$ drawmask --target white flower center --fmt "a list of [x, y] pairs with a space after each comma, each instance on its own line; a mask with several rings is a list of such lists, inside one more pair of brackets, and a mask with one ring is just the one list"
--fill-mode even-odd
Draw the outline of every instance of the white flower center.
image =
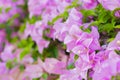
[[77, 53], [80, 54], [81, 52], [79, 49]]
[[118, 40], [117, 42], [117, 46], [118, 44], [120, 47], [120, 40]]

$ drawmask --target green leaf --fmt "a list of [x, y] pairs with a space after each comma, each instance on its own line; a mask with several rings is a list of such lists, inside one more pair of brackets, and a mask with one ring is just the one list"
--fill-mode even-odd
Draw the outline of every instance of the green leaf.
[[105, 23], [113, 17], [111, 16], [110, 12], [106, 11], [104, 11], [100, 13], [98, 17], [99, 22], [104, 23]]
[[28, 43], [26, 39], [22, 39], [18, 44], [18, 48], [22, 48], [26, 47]]
[[75, 55], [74, 58], [75, 62], [79, 57], [78, 55]]
[[83, 16], [83, 22], [86, 22], [84, 23], [89, 22], [89, 16], [96, 16], [96, 14], [94, 10], [81, 10], [81, 12]]
[[67, 66], [68, 71], [69, 70], [75, 68], [74, 63], [70, 64]]
[[30, 53], [31, 49], [33, 45], [33, 43], [30, 43], [27, 47], [26, 46], [20, 54], [20, 59], [21, 61], [24, 57], [25, 56]]
[[114, 27], [120, 29], [120, 25], [117, 25]]
[[46, 80], [47, 80], [48, 76], [48, 74], [47, 73], [43, 73], [42, 78]]
[[19, 31], [21, 33], [23, 33], [26, 27], [26, 23], [25, 23], [21, 25]]
[[34, 24], [36, 21], [41, 20], [42, 20], [42, 17], [40, 16], [33, 16], [31, 17], [33, 18], [29, 19], [29, 23], [32, 24]]
[[96, 14], [94, 10], [81, 10], [81, 12], [85, 17], [92, 16], [96, 16]]
[[112, 15], [111, 11], [104, 9], [100, 3], [95, 9], [95, 11], [97, 15], [97, 21], [99, 21], [101, 23], [105, 23], [110, 20], [111, 20], [112, 16]]
[[99, 30], [100, 32], [104, 31], [108, 32], [108, 33], [114, 29], [114, 24], [110, 23], [105, 23], [107, 24], [102, 24], [99, 26]]
[[11, 0], [14, 2], [19, 1], [17, 0]]
[[5, 11], [6, 13], [10, 11], [11, 9], [11, 7], [9, 7], [5, 9]]
[[109, 42], [110, 42], [114, 40], [114, 38], [110, 38], [106, 41]]
[[19, 14], [15, 14], [12, 18], [13, 21], [14, 19], [19, 17], [21, 15]]
[[94, 21], [89, 25], [92, 26], [97, 26], [101, 23], [98, 21]]
[[67, 6], [65, 9], [65, 11], [67, 11], [72, 8], [74, 8], [80, 6], [80, 4], [78, 4], [78, 0], [74, 0], [71, 5]]
[[8, 26], [6, 27], [5, 27], [7, 35], [6, 37], [8, 40], [9, 42], [11, 40], [11, 36], [12, 32], [11, 28]]
[[25, 67], [24, 65], [20, 65], [19, 67], [20, 71], [24, 71]]
[[120, 80], [120, 75], [116, 75], [118, 76], [113, 76], [112, 75], [111, 80]]
[[64, 11], [63, 13], [59, 15], [52, 19], [52, 22], [48, 22], [49, 25], [53, 25], [55, 22], [61, 18], [65, 19], [66, 20], [68, 18], [69, 14], [67, 11]]
[[47, 57], [52, 58], [50, 57], [54, 58], [57, 58], [58, 56], [58, 49], [56, 44], [58, 44], [54, 41], [51, 41], [51, 42], [48, 47], [49, 48], [45, 48], [42, 54], [42, 55], [45, 59]]
[[27, 46], [33, 45], [34, 43], [31, 38], [31, 37], [27, 39], [21, 39], [23, 40], [19, 41], [18, 45], [17, 43], [18, 48], [23, 48]]
[[18, 39], [18, 36], [16, 36], [11, 39], [11, 43], [15, 43]]
[[72, 5], [70, 5], [65, 8], [65, 11], [67, 11], [72, 8], [74, 8], [80, 6], [80, 4], [78, 4], [78, 0], [74, 0], [71, 4]]
[[116, 76], [116, 80], [120, 80], [120, 74]]
[[120, 50], [115, 50], [115, 51], [119, 56], [120, 54]]
[[27, 48], [24, 49], [20, 54], [20, 59], [21, 61], [24, 57], [25, 56], [28, 54], [29, 54], [30, 50], [31, 49], [27, 47]]
[[42, 60], [44, 60], [43, 56], [41, 56], [43, 55], [38, 52], [38, 49], [36, 45], [32, 53], [32, 59], [33, 57], [34, 61], [37, 61], [38, 57], [39, 58]]
[[10, 69], [13, 68], [12, 61], [7, 61], [6, 66], [9, 70]]
[[2, 7], [0, 7], [0, 13], [2, 13]]
[[62, 18], [66, 20], [68, 18], [69, 14], [66, 10], [61, 16], [62, 16]]

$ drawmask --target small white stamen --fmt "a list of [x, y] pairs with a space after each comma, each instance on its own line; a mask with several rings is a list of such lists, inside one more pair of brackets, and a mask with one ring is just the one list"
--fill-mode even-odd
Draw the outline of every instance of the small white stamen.
[[118, 44], [120, 47], [120, 40], [118, 40], [117, 42], [117, 46]]
[[78, 52], [78, 54], [82, 52], [79, 50], [78, 50], [77, 54]]

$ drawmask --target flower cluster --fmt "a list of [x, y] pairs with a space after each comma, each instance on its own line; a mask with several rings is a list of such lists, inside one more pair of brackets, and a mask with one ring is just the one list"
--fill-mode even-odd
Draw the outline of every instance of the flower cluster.
[[[1, 0], [0, 3], [0, 80], [119, 80], [120, 78], [120, 19], [119, 21], [120, 15], [120, 0]], [[17, 13], [19, 16], [15, 17]]]
[[5, 23], [6, 22], [16, 14], [22, 14], [22, 9], [19, 7], [17, 7], [24, 4], [24, 0], [17, 0], [19, 1], [15, 0], [11, 1], [12, 0], [1, 0], [0, 3], [0, 24], [3, 23]]

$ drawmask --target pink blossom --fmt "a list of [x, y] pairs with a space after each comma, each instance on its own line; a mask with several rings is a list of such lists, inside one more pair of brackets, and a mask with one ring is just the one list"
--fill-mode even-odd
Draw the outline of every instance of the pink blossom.
[[42, 53], [44, 48], [47, 48], [50, 42], [43, 39], [40, 39], [35, 42], [37, 43], [39, 52]]
[[83, 8], [86, 9], [94, 9], [97, 5], [97, 0], [80, 0], [81, 3]]
[[115, 16], [118, 18], [120, 18], [120, 10], [117, 10], [114, 15]]
[[120, 7], [120, 0], [98, 0], [103, 6], [104, 8], [109, 10], [113, 10]]
[[87, 73], [88, 69], [92, 68], [91, 67], [91, 63], [90, 65], [88, 54], [86, 57], [86, 54], [84, 55], [85, 54], [81, 55], [80, 56], [75, 63], [76, 68], [77, 68], [79, 73], [82, 78], [87, 79]]
[[109, 55], [105, 56], [102, 57], [103, 61], [102, 62], [98, 62], [94, 68], [93, 80], [99, 79], [98, 80], [106, 79], [110, 80], [112, 76], [113, 76], [117, 75], [118, 71], [117, 73], [117, 64], [120, 60], [120, 56], [118, 56], [114, 51], [110, 51], [106, 53], [102, 53], [103, 55], [107, 54]]
[[[19, 14], [21, 15], [22, 11], [22, 9], [17, 6], [19, 6], [24, 4], [23, 0], [21, 0], [14, 2], [9, 0], [3, 1], [5, 0], [1, 0], [0, 3], [0, 8], [2, 8], [2, 10], [0, 16], [0, 20], [1, 18], [0, 23], [4, 23], [14, 16], [14, 15], [18, 13]], [[9, 8], [11, 9], [6, 12], [6, 8], [7, 9]]]
[[[44, 63], [43, 66], [46, 72], [50, 73], [51, 75], [51, 73], [56, 74], [62, 74], [64, 69], [65, 69], [66, 64], [65, 63], [53, 58], [47, 58]], [[48, 68], [49, 66], [49, 70]]]
[[113, 41], [108, 44], [107, 50], [120, 50], [120, 32], [118, 32], [118, 33]]
[[67, 32], [67, 28], [65, 24], [61, 23], [55, 23], [53, 27], [54, 31], [53, 35], [53, 39], [57, 39], [61, 41], [63, 41], [66, 36]]
[[46, 5], [48, 0], [41, 1], [39, 0], [33, 1], [35, 0], [29, 0], [28, 2], [28, 6], [30, 7], [28, 7], [30, 14], [30, 18], [34, 15], [40, 15], [42, 11]]
[[6, 66], [6, 63], [4, 63], [0, 62], [0, 75], [8, 73], [8, 70]]
[[[60, 80], [82, 80], [82, 77], [81, 79], [80, 74], [78, 70], [77, 69], [73, 69], [69, 71], [66, 71], [64, 74], [60, 75]], [[70, 78], [70, 76], [71, 76], [71, 77]]]
[[67, 20], [66, 19], [66, 24], [67, 22], [68, 26], [72, 26], [74, 24], [80, 26], [82, 24], [82, 20], [83, 16], [82, 15], [77, 9], [73, 8], [69, 11], [69, 16]]
[[47, 47], [48, 47], [49, 43], [49, 41], [44, 40], [43, 37], [43, 32], [46, 28], [46, 26], [43, 22], [42, 24], [42, 21], [38, 21], [33, 25], [27, 24], [27, 26], [25, 32], [25, 37], [28, 37], [30, 35], [34, 41], [35, 41], [38, 46], [38, 49], [41, 54], [43, 50], [43, 49]]
[[27, 65], [24, 73], [24, 76], [29, 77], [31, 79], [41, 77], [43, 73], [42, 64], [35, 64], [33, 65]]
[[7, 44], [6, 45], [4, 50], [0, 55], [1, 59], [4, 61], [6, 61], [14, 59], [15, 56], [14, 55], [12, 51], [13, 51], [14, 47], [13, 45]]
[[11, 76], [7, 75], [4, 76], [3, 74], [1, 77], [0, 75], [0, 79], [3, 80], [14, 80]]

